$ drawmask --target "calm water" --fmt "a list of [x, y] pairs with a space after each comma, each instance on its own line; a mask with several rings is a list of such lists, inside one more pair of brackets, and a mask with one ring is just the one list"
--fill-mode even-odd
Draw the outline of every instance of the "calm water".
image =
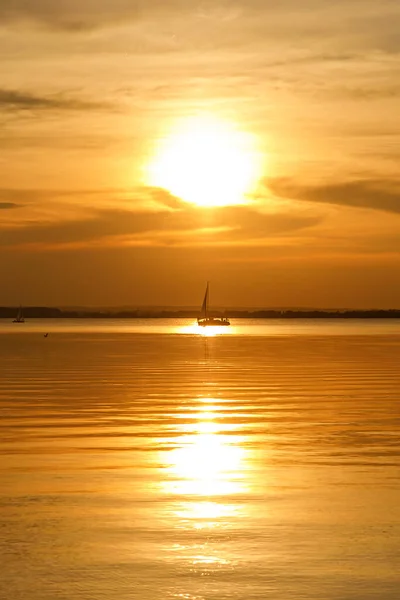
[[187, 321], [45, 321], [22, 324], [0, 323], [0, 598], [6, 600], [225, 600], [334, 600], [398, 600], [400, 591], [400, 323], [395, 321], [240, 321], [222, 335], [205, 338]]

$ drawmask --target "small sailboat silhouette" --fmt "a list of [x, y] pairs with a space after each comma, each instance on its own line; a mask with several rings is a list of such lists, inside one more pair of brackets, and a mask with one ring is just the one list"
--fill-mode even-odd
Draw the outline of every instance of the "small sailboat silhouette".
[[18, 309], [18, 312], [16, 318], [12, 321], [15, 323], [24, 323], [25, 321], [24, 317], [23, 316], [23, 309], [21, 305], [20, 305]]

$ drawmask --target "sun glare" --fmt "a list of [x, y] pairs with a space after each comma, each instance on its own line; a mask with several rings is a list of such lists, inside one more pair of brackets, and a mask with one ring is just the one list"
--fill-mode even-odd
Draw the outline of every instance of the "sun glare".
[[196, 335], [204, 337], [214, 337], [220, 335], [225, 335], [234, 334], [237, 330], [237, 328], [233, 326], [227, 327], [220, 326], [206, 327], [201, 327], [195, 322], [185, 326], [178, 325], [175, 329], [175, 333], [185, 334], [189, 334]]
[[228, 425], [217, 421], [222, 416], [217, 414], [213, 405], [206, 405], [200, 410], [193, 423], [183, 423], [183, 435], [177, 438], [177, 447], [168, 454], [168, 468], [171, 478], [167, 484], [168, 490], [177, 493], [204, 497], [219, 496], [239, 493], [243, 488], [243, 482], [239, 482], [237, 477], [238, 473], [242, 474], [244, 451], [240, 445], [240, 435], [233, 436]]
[[232, 205], [246, 203], [261, 174], [261, 162], [254, 137], [240, 131], [230, 124], [218, 119], [206, 117], [198, 117], [189, 120], [177, 127], [160, 143], [148, 168], [147, 178], [150, 185], [167, 189], [169, 192], [187, 202], [206, 207]]

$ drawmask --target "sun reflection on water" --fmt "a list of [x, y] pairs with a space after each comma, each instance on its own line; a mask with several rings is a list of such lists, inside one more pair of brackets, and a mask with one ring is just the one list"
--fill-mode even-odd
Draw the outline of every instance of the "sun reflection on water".
[[233, 326], [228, 327], [224, 326], [200, 327], [196, 322], [191, 323], [193, 324], [177, 327], [177, 333], [186, 334], [190, 334], [199, 335], [205, 337], [213, 337], [219, 335], [227, 335], [232, 334], [236, 332], [236, 328]]
[[[232, 424], [222, 422], [224, 414], [211, 398], [207, 398], [207, 404], [203, 404], [194, 416], [194, 420], [190, 419], [181, 426], [181, 434], [176, 437], [174, 449], [168, 453], [166, 466], [168, 477], [163, 488], [167, 493], [183, 497], [176, 514], [181, 518], [191, 520], [196, 528], [213, 525], [217, 519], [231, 517], [239, 511], [232, 498], [246, 490], [244, 463], [245, 451], [241, 444], [243, 437], [234, 432]], [[188, 414], [184, 414], [182, 418], [187, 419]]]

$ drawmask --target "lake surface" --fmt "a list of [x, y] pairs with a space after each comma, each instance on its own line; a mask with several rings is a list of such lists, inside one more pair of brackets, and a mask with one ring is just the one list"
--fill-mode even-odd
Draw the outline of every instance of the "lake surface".
[[0, 598], [6, 600], [262, 600], [398, 600], [400, 591], [400, 321], [366, 321], [240, 320], [212, 337], [201, 335], [191, 321], [158, 320], [33, 320], [22, 325], [0, 321]]

